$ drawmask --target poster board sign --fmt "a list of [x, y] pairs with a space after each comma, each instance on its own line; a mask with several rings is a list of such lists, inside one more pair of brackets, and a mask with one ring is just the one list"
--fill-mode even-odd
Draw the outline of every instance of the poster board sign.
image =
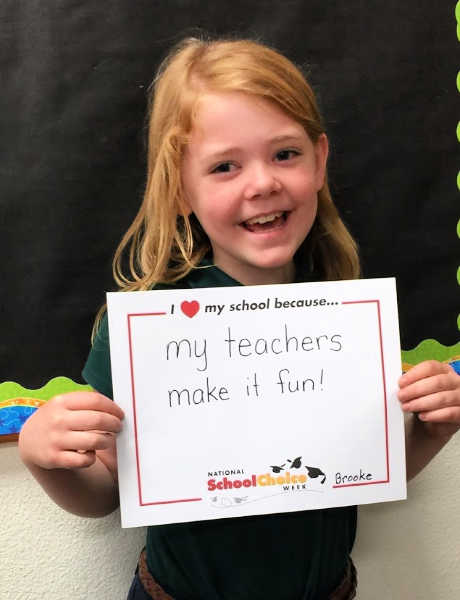
[[396, 395], [401, 366], [395, 280], [389, 279], [119, 293], [108, 293], [108, 311], [114, 397], [125, 413], [124, 427], [117, 442], [122, 523], [123, 527], [234, 517], [395, 500], [406, 498], [403, 416]]

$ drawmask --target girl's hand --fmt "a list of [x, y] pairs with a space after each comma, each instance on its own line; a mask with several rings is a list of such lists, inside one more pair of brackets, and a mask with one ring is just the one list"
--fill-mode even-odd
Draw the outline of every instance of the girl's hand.
[[96, 451], [103, 451], [114, 447], [113, 436], [121, 430], [123, 416], [123, 411], [110, 399], [96, 392], [73, 392], [54, 397], [34, 412], [27, 420], [22, 427], [19, 438], [19, 448], [22, 460], [27, 464], [39, 466], [44, 469], [77, 469], [91, 466], [96, 460]]
[[403, 411], [415, 413], [429, 435], [442, 438], [450, 438], [460, 427], [460, 377], [449, 364], [431, 360], [420, 363], [412, 368], [400, 378], [399, 383], [400, 389], [398, 395]]

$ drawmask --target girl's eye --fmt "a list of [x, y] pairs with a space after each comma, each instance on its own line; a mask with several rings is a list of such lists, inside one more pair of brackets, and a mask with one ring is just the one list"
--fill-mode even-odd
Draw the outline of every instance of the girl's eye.
[[224, 162], [217, 165], [217, 166], [212, 169], [211, 173], [227, 173], [232, 171], [235, 167], [231, 162]]
[[280, 151], [276, 153], [275, 159], [278, 161], [286, 161], [291, 159], [300, 154], [301, 153], [296, 150], [290, 149], [286, 149]]

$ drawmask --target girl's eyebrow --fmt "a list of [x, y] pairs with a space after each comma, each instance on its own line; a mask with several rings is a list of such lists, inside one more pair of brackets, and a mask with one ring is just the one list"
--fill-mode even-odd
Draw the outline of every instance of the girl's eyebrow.
[[276, 136], [270, 140], [270, 143], [275, 144], [277, 143], [294, 142], [298, 143], [304, 140], [303, 136], [293, 133], [291, 134], [287, 134]]
[[234, 147], [229, 147], [216, 151], [215, 152], [211, 151], [207, 153], [205, 151], [203, 158], [203, 162], [212, 162], [221, 160], [239, 152], [241, 152], [241, 148], [236, 146]]

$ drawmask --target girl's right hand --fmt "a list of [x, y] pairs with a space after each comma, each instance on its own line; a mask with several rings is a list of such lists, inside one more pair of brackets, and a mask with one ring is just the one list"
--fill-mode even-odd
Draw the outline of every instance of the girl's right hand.
[[39, 466], [44, 469], [77, 469], [91, 466], [96, 460], [96, 451], [105, 451], [114, 449], [114, 435], [120, 431], [122, 426], [123, 412], [112, 400], [96, 392], [72, 392], [54, 397], [34, 412], [24, 424], [19, 435], [19, 449], [22, 460], [27, 464]]

